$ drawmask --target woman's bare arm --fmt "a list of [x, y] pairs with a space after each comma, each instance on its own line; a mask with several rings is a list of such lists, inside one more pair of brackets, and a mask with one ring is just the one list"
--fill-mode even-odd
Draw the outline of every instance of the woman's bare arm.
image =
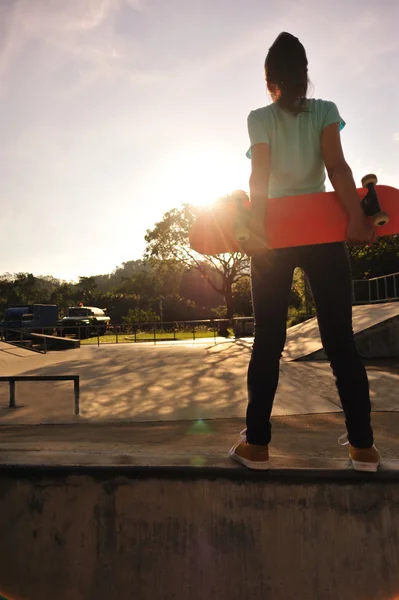
[[324, 128], [321, 137], [321, 142], [322, 152], [329, 179], [341, 202], [349, 215], [358, 215], [361, 211], [359, 199], [357, 194], [355, 182], [350, 168], [344, 156], [340, 137], [339, 124], [335, 123]]
[[252, 146], [251, 167], [251, 173], [249, 183], [250, 190], [251, 208], [252, 214], [254, 218], [263, 221], [265, 214], [266, 206], [268, 195], [268, 191], [270, 171], [270, 146], [265, 143], [260, 143]]
[[367, 244], [372, 243], [375, 238], [375, 229], [368, 221], [363, 212], [360, 203], [351, 169], [345, 159], [341, 143], [339, 125], [340, 124], [337, 123], [326, 126], [323, 130], [321, 137], [321, 144], [322, 152], [325, 164], [330, 181], [348, 215], [349, 219], [347, 233], [347, 240], [354, 243]]
[[270, 148], [268, 144], [264, 143], [260, 143], [252, 146], [251, 167], [251, 172], [249, 184], [250, 189], [251, 211], [251, 217], [248, 226], [250, 233], [250, 238], [242, 245], [245, 252], [251, 256], [267, 251], [267, 243], [264, 224], [268, 192], [270, 169]]

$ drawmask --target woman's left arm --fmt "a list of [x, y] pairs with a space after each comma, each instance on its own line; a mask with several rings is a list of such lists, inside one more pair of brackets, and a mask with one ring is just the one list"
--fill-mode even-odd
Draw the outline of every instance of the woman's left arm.
[[268, 193], [270, 170], [270, 148], [269, 144], [263, 143], [258, 143], [253, 146], [251, 150], [251, 173], [249, 183], [252, 216], [256, 219], [263, 221], [265, 215]]
[[270, 169], [270, 148], [269, 144], [263, 143], [256, 143], [251, 150], [251, 173], [249, 182], [251, 206], [251, 217], [248, 226], [250, 233], [250, 238], [243, 244], [243, 248], [246, 253], [251, 256], [265, 252], [268, 248], [264, 225], [265, 221], [266, 206], [268, 197], [268, 192]]

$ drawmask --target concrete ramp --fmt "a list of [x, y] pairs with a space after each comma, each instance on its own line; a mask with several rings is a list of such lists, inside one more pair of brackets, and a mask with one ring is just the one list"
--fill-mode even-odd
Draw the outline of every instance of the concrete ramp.
[[[360, 353], [365, 358], [399, 358], [399, 301], [381, 304], [353, 306], [353, 328]], [[326, 356], [322, 346], [316, 317], [287, 330], [287, 339], [283, 356], [284, 360], [326, 360]]]

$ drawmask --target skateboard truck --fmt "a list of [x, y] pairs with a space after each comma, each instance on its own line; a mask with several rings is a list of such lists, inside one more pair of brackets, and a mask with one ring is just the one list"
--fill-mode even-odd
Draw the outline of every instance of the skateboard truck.
[[374, 186], [377, 184], [377, 176], [373, 174], [366, 174], [361, 181], [363, 187], [368, 189], [366, 196], [362, 199], [361, 204], [363, 210], [366, 216], [372, 217], [372, 223], [376, 226], [383, 226], [389, 222], [389, 215], [385, 212], [381, 211], [381, 209], [376, 191]]

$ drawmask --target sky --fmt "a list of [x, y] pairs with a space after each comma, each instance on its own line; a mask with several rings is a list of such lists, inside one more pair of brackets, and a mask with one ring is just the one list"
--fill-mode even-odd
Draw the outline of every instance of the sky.
[[245, 156], [248, 145], [246, 121], [249, 111], [269, 103], [264, 80], [263, 63], [268, 49], [281, 30], [298, 36], [308, 52], [311, 97], [334, 100], [347, 124], [342, 134], [343, 149], [358, 184], [364, 174], [375, 171], [381, 183], [399, 187], [399, 0], [277, 0], [34, 0], [0, 0], [0, 273], [28, 272], [73, 281], [79, 277], [112, 272], [119, 264], [142, 257], [145, 246], [144, 235], [169, 210], [186, 202], [204, 204], [236, 189], [248, 190], [250, 162]]

